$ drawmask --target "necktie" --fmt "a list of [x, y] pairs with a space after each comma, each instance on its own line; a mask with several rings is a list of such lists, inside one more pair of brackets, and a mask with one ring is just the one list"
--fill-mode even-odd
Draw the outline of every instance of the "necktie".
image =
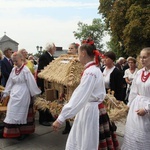
[[12, 67], [12, 62], [10, 58], [9, 61], [9, 62]]

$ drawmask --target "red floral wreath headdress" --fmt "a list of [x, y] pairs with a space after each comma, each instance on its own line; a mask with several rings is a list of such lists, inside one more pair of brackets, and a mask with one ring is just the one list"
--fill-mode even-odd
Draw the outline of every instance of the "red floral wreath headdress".
[[94, 41], [89, 39], [85, 40], [84, 41], [83, 39], [82, 44], [85, 44], [94, 45]]
[[80, 45], [81, 44], [75, 43], [75, 44], [78, 48]]
[[[93, 52], [95, 56], [95, 61], [96, 65], [99, 65], [100, 63], [100, 58], [104, 58], [104, 54], [101, 53], [97, 50], [93, 50]], [[90, 39], [86, 39], [88, 40], [84, 40], [83, 39], [82, 44], [85, 44], [94, 45], [94, 41]]]

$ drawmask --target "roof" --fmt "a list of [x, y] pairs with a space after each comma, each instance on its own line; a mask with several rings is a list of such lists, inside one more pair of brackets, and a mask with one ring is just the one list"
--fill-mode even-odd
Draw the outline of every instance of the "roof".
[[4, 36], [0, 38], [0, 43], [2, 43], [6, 41], [11, 41], [17, 44], [20, 44], [10, 38], [6, 35], [4, 35]]
[[39, 73], [38, 76], [40, 78], [42, 78], [48, 81], [64, 85], [65, 86], [71, 86], [73, 87], [78, 85], [80, 81], [81, 77], [81, 74], [83, 70], [83, 66], [79, 61], [77, 58], [79, 57], [76, 55], [62, 54], [64, 55], [62, 55], [54, 60]]

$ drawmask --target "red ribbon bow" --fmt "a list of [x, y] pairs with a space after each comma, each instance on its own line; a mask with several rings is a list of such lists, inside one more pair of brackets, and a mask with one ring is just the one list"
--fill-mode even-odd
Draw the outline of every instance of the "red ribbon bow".
[[100, 57], [103, 58], [104, 58], [104, 55], [99, 52], [98, 50], [94, 50], [93, 52], [95, 56], [95, 60], [97, 66], [98, 65], [100, 64]]

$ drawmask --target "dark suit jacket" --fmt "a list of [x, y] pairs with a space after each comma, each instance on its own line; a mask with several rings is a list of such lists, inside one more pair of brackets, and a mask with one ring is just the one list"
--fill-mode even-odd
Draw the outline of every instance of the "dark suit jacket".
[[2, 76], [3, 80], [2, 78], [3, 82], [2, 85], [5, 86], [10, 74], [13, 67], [13, 63], [14, 62], [10, 62], [12, 63], [11, 65], [10, 63], [5, 56], [2, 61], [1, 59], [1, 68]]
[[53, 59], [54, 61], [54, 57], [52, 56], [50, 56], [50, 55], [47, 51], [41, 55], [39, 59], [38, 70], [38, 71], [42, 71], [40, 70], [44, 69], [44, 67], [48, 65]]
[[[117, 100], [123, 100], [123, 78], [122, 74], [119, 70], [119, 69], [115, 67], [115, 68], [110, 75], [110, 84], [109, 82], [110, 86], [110, 89], [114, 91], [116, 93], [114, 95]], [[104, 69], [104, 68], [101, 69], [103, 73]]]
[[[38, 70], [37, 68], [38, 74], [43, 68], [44, 70], [44, 67], [48, 65], [53, 59], [54, 61], [54, 57], [52, 56], [50, 56], [50, 55], [47, 51], [41, 55], [39, 59]], [[37, 77], [37, 84], [41, 89], [42, 92], [41, 95], [44, 91], [44, 80]]]

